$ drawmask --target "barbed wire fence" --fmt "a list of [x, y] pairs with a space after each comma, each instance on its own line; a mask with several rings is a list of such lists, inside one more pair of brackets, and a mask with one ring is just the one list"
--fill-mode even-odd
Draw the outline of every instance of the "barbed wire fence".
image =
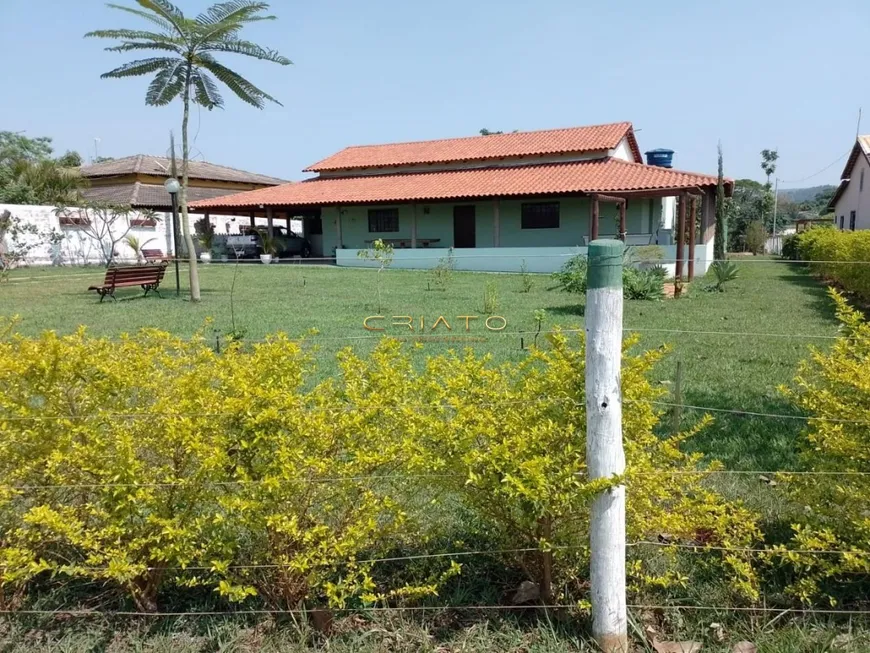
[[[767, 547], [723, 546], [694, 542], [643, 540], [626, 540], [623, 525], [621, 546], [623, 563], [622, 578], [614, 578], [610, 568], [606, 579], [598, 578], [599, 588], [603, 583], [612, 594], [614, 582], [623, 599], [614, 605], [592, 592], [593, 619], [597, 612], [621, 615], [622, 636], [627, 636], [625, 610], [678, 610], [729, 613], [868, 616], [870, 609], [849, 609], [759, 605], [747, 606], [705, 605], [682, 602], [657, 604], [631, 603], [625, 599], [625, 551], [648, 548], [674, 550], [694, 554], [714, 552], [761, 556], [773, 556], [787, 554], [817, 556], [870, 556], [870, 551], [839, 549], [794, 549]], [[848, 418], [767, 412], [731, 407], [697, 405], [680, 401], [632, 400], [618, 396], [613, 407], [643, 403], [662, 409], [726, 414], [738, 418], [866, 425], [870, 422]], [[206, 413], [160, 412], [98, 412], [86, 414], [40, 415], [0, 415], [0, 432], [33, 421], [79, 422], [93, 420], [135, 420], [174, 419], [188, 417], [210, 418], [233, 417], [237, 413], [218, 410]], [[108, 611], [58, 608], [50, 610], [0, 610], [5, 615], [156, 617], [304, 614], [307, 609], [247, 609], [212, 611], [156, 612], [114, 610]], [[641, 326], [621, 326], [602, 335], [621, 343], [621, 335], [634, 333], [670, 336], [789, 339], [828, 342], [839, 339], [838, 335], [654, 328]], [[708, 478], [736, 476], [848, 478], [870, 476], [870, 472], [858, 470], [727, 469], [663, 470], [645, 473], [667, 475], [701, 475]], [[572, 548], [548, 546], [505, 549], [474, 549], [355, 560], [360, 564], [378, 564], [430, 559], [458, 559], [476, 556], [494, 556]], [[376, 606], [361, 609], [370, 612], [422, 612], [452, 609], [488, 611], [541, 609], [570, 610], [579, 608], [577, 603], [549, 603], [537, 605], [470, 605]], [[167, 488], [197, 484], [181, 480], [162, 483], [124, 483], [98, 482], [82, 484], [0, 484], [0, 488], [18, 493], [56, 489]], [[373, 482], [451, 478], [462, 481], [460, 474], [408, 474], [308, 478], [308, 482], [327, 483], [346, 481]], [[308, 342], [350, 342], [383, 339], [383, 335], [309, 335], [304, 340]], [[738, 263], [804, 265], [825, 263], [870, 265], [870, 261], [802, 261], [759, 259], [742, 259]], [[533, 403], [572, 402], [571, 397], [534, 397], [519, 401], [478, 404], [482, 406], [522, 407]], [[585, 329], [554, 329], [537, 332], [543, 334], [593, 332], [595, 316], [587, 313]], [[641, 474], [628, 469], [604, 474], [619, 477], [630, 494], [632, 478]], [[531, 335], [533, 330], [487, 332], [487, 339]], [[164, 571], [214, 571], [214, 566], [161, 567]], [[257, 480], [235, 480], [210, 484], [229, 488], [257, 484]], [[278, 564], [234, 564], [231, 569], [258, 569], [282, 567]], [[45, 275], [11, 278], [13, 284], [51, 278], [47, 270]], [[586, 386], [587, 396], [599, 396], [602, 390]], [[82, 278], [100, 274], [97, 268], [81, 273]], [[600, 637], [613, 633], [601, 626], [596, 633]], [[333, 612], [357, 612], [361, 608], [339, 608]], [[87, 567], [89, 571], [105, 571], [108, 567]], [[266, 343], [267, 339], [245, 340], [253, 344]], [[419, 409], [433, 409], [433, 404], [421, 404]], [[622, 325], [621, 292], [618, 322]], [[61, 278], [79, 278], [65, 273]], [[583, 543], [573, 548], [587, 549]], [[447, 403], [440, 408], [454, 408]], [[596, 429], [589, 428], [589, 438]], [[435, 256], [418, 259], [441, 259]], [[594, 539], [592, 557], [596, 554]], [[658, 260], [654, 263], [674, 262]]]

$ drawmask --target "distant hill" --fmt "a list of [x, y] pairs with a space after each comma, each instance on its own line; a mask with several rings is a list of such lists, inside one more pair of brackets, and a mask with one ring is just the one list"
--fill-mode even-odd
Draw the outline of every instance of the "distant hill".
[[819, 185], [821, 186], [783, 190], [778, 192], [780, 198], [784, 198], [796, 203], [809, 202], [815, 199], [817, 195], [822, 194], [829, 196], [833, 194], [837, 187], [832, 185]]

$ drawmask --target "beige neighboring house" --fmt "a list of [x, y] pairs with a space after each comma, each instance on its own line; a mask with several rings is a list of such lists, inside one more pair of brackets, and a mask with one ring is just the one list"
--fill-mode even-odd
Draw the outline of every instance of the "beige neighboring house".
[[870, 135], [861, 135], [857, 139], [841, 176], [841, 182], [834, 196], [828, 206], [828, 210], [834, 213], [835, 226], [842, 230], [859, 230], [870, 229]]
[[[88, 180], [90, 186], [82, 193], [87, 199], [131, 206], [135, 209], [148, 209], [166, 212], [171, 209], [171, 200], [163, 185], [169, 175], [171, 162], [169, 158], [140, 154], [80, 167], [80, 174]], [[202, 161], [189, 161], [188, 202], [220, 197], [225, 195], [284, 184], [285, 180]]]

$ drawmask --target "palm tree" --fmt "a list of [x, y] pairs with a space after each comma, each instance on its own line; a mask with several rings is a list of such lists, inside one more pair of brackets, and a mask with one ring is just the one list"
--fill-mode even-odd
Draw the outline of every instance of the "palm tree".
[[107, 6], [138, 16], [157, 26], [158, 32], [126, 29], [92, 31], [84, 36], [121, 40], [120, 44], [105, 49], [114, 52], [143, 51], [161, 51], [164, 55], [133, 61], [104, 74], [101, 78], [121, 78], [154, 74], [146, 94], [146, 105], [163, 106], [180, 97], [183, 102], [182, 143], [182, 182], [179, 198], [182, 214], [182, 229], [189, 256], [191, 301], [199, 301], [200, 294], [195, 251], [188, 221], [187, 195], [189, 154], [188, 127], [191, 101], [209, 110], [224, 107], [224, 102], [215, 80], [219, 81], [243, 101], [259, 109], [264, 108], [266, 101], [279, 102], [240, 75], [217, 61], [213, 53], [232, 53], [285, 65], [292, 63], [277, 52], [240, 38], [240, 31], [249, 24], [265, 20], [274, 20], [275, 16], [262, 14], [270, 8], [268, 3], [245, 0], [232, 0], [215, 4], [195, 18], [189, 18], [167, 0], [135, 0], [142, 9], [111, 4]]

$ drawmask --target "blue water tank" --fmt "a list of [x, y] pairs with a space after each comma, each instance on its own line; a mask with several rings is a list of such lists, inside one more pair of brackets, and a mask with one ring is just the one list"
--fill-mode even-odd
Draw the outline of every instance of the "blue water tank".
[[650, 165], [667, 168], [671, 168], [672, 166], [674, 151], [670, 149], [658, 148], [645, 152], [648, 166]]

